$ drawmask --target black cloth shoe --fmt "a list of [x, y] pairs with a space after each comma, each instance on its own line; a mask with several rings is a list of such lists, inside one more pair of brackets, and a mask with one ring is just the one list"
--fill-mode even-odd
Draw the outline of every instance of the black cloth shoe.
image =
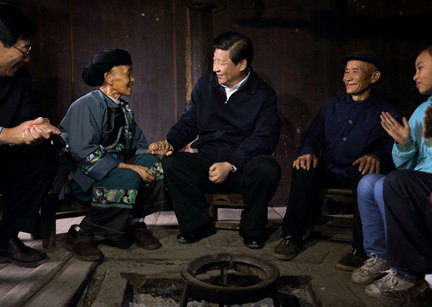
[[417, 282], [411, 287], [405, 290], [393, 291], [384, 291], [379, 298], [382, 304], [386, 306], [432, 306], [432, 290], [427, 282], [424, 279]]
[[213, 222], [212, 221], [200, 226], [192, 231], [186, 233], [180, 234], [177, 236], [177, 240], [179, 243], [186, 244], [195, 243], [199, 241], [204, 238], [208, 237], [216, 233], [216, 229]]
[[7, 248], [0, 249], [0, 262], [10, 262], [18, 266], [25, 267], [35, 267], [49, 260], [46, 253], [42, 251], [35, 249], [29, 247], [22, 243], [22, 241], [17, 237], [15, 237], [10, 239], [7, 243]]
[[336, 266], [340, 269], [348, 271], [353, 271], [358, 268], [360, 268], [369, 257], [366, 254], [363, 250], [362, 250], [351, 248], [350, 251], [345, 254], [339, 261]]
[[299, 242], [293, 241], [290, 237], [286, 237], [282, 239], [282, 241], [275, 247], [274, 251], [274, 255], [277, 259], [284, 260], [290, 260], [296, 257], [299, 253], [305, 249], [305, 242]]
[[84, 261], [99, 261], [103, 259], [103, 254], [99, 249], [93, 242], [93, 235], [86, 232], [81, 228], [77, 225], [72, 225], [69, 230], [67, 235], [65, 239], [65, 248], [71, 252], [75, 258]]

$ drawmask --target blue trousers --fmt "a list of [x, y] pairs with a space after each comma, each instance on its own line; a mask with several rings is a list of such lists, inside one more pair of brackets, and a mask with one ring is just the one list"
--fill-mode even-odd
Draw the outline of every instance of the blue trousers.
[[381, 258], [386, 259], [387, 255], [386, 232], [386, 228], [385, 211], [383, 195], [383, 184], [385, 176], [381, 174], [366, 174], [360, 181], [357, 188], [358, 202], [359, 210], [362, 223], [362, 228], [364, 237], [363, 242], [365, 252], [370, 257], [372, 252], [376, 254]]

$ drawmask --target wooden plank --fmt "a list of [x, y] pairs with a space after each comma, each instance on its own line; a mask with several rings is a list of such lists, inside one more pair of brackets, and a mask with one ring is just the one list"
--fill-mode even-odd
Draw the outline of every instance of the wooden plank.
[[81, 261], [71, 257], [70, 259], [66, 264], [61, 272], [60, 272], [44, 287], [35, 295], [30, 299], [26, 303], [24, 306], [33, 306], [31, 307], [39, 306], [43, 307], [48, 306], [71, 306], [71, 304], [75, 303], [77, 296], [85, 285], [89, 275], [92, 273], [97, 264], [96, 262], [91, 262]]
[[[125, 290], [127, 285], [127, 280], [121, 276], [120, 272], [116, 270], [108, 269], [107, 268], [103, 282], [99, 289], [98, 295], [92, 305], [92, 307], [103, 307], [107, 306], [108, 301], [110, 306], [122, 306], [124, 295]], [[115, 283], [116, 287], [111, 286]]]
[[47, 262], [35, 268], [23, 268], [11, 264], [1, 270], [0, 273], [2, 284], [0, 292], [0, 306], [21, 306], [50, 281], [60, 271], [71, 256], [68, 252], [63, 249], [60, 249], [50, 256], [50, 260]]

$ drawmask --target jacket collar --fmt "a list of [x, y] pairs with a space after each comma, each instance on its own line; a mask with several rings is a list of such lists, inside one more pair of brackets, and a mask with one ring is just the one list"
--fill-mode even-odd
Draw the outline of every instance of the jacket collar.
[[[370, 94], [365, 100], [364, 99], [361, 103], [365, 105], [365, 106], [369, 106], [376, 100], [378, 96], [377, 92], [373, 87]], [[345, 102], [350, 103], [355, 103], [357, 102], [353, 100], [351, 95], [350, 94], [346, 94], [345, 97]]]
[[[249, 77], [245, 82], [239, 89], [240, 90], [246, 91], [248, 93], [252, 95], [255, 94], [259, 79], [259, 78], [255, 72], [251, 67], [250, 69], [250, 73]], [[220, 87], [220, 85], [217, 78], [216, 73], [213, 72], [210, 76], [210, 78], [211, 86], [215, 88]]]

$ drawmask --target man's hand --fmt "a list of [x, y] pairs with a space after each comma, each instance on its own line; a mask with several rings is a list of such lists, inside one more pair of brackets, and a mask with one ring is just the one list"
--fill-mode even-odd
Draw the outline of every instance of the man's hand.
[[2, 132], [0, 135], [0, 144], [23, 145], [21, 144], [32, 145], [37, 145], [49, 139], [53, 134], [58, 135], [62, 133], [54, 126], [52, 126], [47, 118], [40, 117], [34, 120], [24, 122], [18, 126], [13, 128], [3, 128]]
[[312, 164], [313, 168], [316, 168], [318, 165], [318, 158], [313, 154], [306, 154], [297, 158], [293, 163], [293, 167], [295, 167], [298, 171], [301, 167], [304, 170], [309, 171]]
[[217, 162], [210, 166], [209, 171], [209, 180], [213, 182], [214, 183], [221, 183], [225, 181], [229, 174], [232, 170], [232, 166], [230, 163], [226, 162]]
[[174, 149], [171, 144], [168, 143], [167, 140], [163, 140], [165, 141], [158, 141], [151, 144], [150, 144], [148, 149], [147, 152], [148, 153], [159, 155], [168, 156], [172, 154], [174, 150]]
[[368, 173], [375, 173], [379, 174], [380, 170], [380, 162], [377, 156], [370, 154], [371, 155], [366, 155], [356, 160], [352, 165], [359, 165], [359, 172], [361, 172], [363, 176], [364, 175]]
[[381, 124], [385, 131], [399, 144], [407, 142], [411, 137], [410, 127], [406, 118], [404, 117], [402, 118], [403, 126], [388, 112], [382, 112], [382, 115], [380, 115], [381, 120]]
[[128, 168], [138, 173], [142, 179], [144, 183], [150, 183], [154, 181], [156, 177], [155, 177], [153, 172], [148, 168], [143, 166], [130, 164], [124, 163], [122, 162], [116, 167], [121, 168]]
[[425, 111], [425, 115], [423, 118], [423, 126], [422, 135], [426, 142], [432, 139], [432, 107], [428, 106], [426, 110]]

